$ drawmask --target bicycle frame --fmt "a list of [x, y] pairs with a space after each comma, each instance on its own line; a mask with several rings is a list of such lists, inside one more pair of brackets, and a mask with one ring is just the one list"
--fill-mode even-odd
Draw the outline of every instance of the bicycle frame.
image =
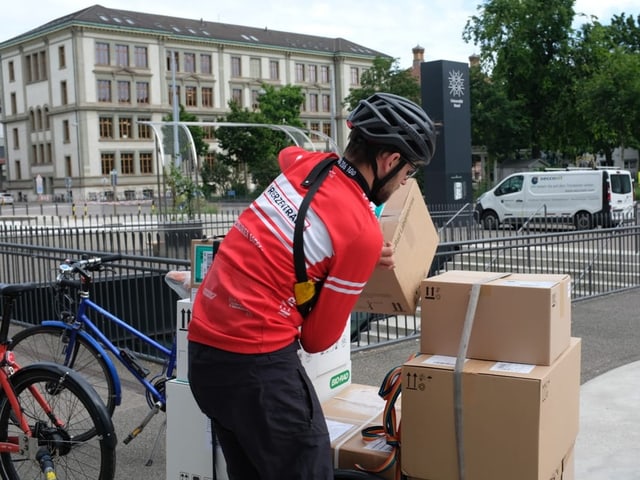
[[[83, 297], [79, 303], [76, 317], [72, 323], [55, 320], [42, 321], [42, 325], [51, 325], [67, 329], [70, 334], [70, 341], [74, 342], [77, 335], [81, 336], [95, 347], [103, 357], [109, 369], [109, 372], [114, 380], [115, 405], [121, 405], [122, 392], [119, 374], [110, 356], [105, 353], [109, 351], [144, 387], [154, 398], [166, 405], [166, 395], [160, 391], [148, 380], [137, 372], [123, 357], [120, 350], [95, 324], [87, 315], [87, 311], [94, 311], [98, 313], [104, 318], [122, 328], [135, 337], [153, 348], [167, 358], [166, 369], [166, 377], [172, 377], [176, 364], [176, 341], [174, 336], [171, 350], [128, 324], [123, 320], [100, 306], [89, 298]], [[72, 349], [67, 349], [65, 363], [69, 363]]]

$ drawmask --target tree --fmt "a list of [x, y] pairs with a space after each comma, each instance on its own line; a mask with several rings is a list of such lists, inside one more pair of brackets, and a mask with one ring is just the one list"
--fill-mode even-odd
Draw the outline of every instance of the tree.
[[548, 134], [550, 116], [558, 96], [557, 87], [564, 77], [572, 22], [574, 17], [573, 0], [548, 0], [542, 9], [539, 0], [488, 0], [478, 7], [480, 15], [472, 16], [465, 26], [463, 38], [480, 46], [482, 64], [495, 83], [504, 85], [507, 100], [521, 104], [523, 115], [527, 116], [528, 128], [521, 139], [521, 147], [531, 148], [532, 157], [539, 158]]
[[[263, 190], [279, 173], [277, 155], [280, 150], [292, 142], [282, 131], [263, 127], [248, 127], [244, 128], [228, 127], [219, 127], [216, 133], [222, 152], [217, 158], [228, 165], [236, 172], [235, 177], [234, 188], [242, 187], [246, 194], [249, 190], [249, 176], [250, 174], [257, 190]], [[231, 111], [222, 121], [238, 123], [253, 123], [294, 126], [301, 129], [303, 125], [299, 117], [300, 107], [304, 99], [300, 87], [288, 85], [277, 89], [269, 85], [263, 85], [261, 94], [258, 100], [258, 108], [255, 112], [241, 108], [236, 102], [230, 102], [229, 107]]]
[[376, 57], [373, 61], [372, 66], [361, 75], [360, 88], [352, 89], [344, 101], [345, 105], [351, 110], [355, 108], [359, 101], [368, 97], [377, 92], [381, 92], [392, 93], [409, 99], [421, 105], [420, 86], [418, 80], [412, 76], [409, 70], [403, 70], [399, 68], [397, 60], [386, 57]]

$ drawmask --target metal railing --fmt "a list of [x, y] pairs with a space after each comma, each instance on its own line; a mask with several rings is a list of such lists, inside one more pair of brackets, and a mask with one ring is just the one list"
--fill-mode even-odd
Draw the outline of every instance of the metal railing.
[[[56, 266], [66, 258], [77, 258], [83, 254], [121, 253], [123, 259], [101, 275], [96, 284], [95, 298], [151, 336], [169, 342], [175, 327], [175, 304], [177, 296], [164, 281], [164, 275], [171, 270], [189, 269], [191, 239], [225, 234], [237, 219], [238, 211], [201, 216], [197, 221], [174, 218], [171, 222], [160, 222], [152, 215], [102, 216], [77, 219], [73, 217], [52, 217], [4, 218], [0, 223], [0, 279], [4, 282], [36, 281], [42, 286], [30, 297], [26, 297], [15, 313], [21, 323], [33, 324], [55, 315], [48, 285], [54, 278]], [[432, 215], [439, 224], [440, 244], [431, 268], [430, 276], [449, 270], [471, 270], [522, 273], [559, 273], [572, 275], [572, 300], [607, 294], [640, 286], [640, 226], [633, 224], [607, 229], [579, 231], [557, 222], [519, 230], [512, 228], [486, 231], [477, 225], [469, 207], [465, 205], [465, 210], [438, 221], [438, 214]], [[416, 335], [421, 331], [419, 310], [416, 315], [404, 316], [369, 315], [354, 312], [351, 325], [353, 349], [360, 349]], [[135, 351], [136, 345], [127, 346]]]

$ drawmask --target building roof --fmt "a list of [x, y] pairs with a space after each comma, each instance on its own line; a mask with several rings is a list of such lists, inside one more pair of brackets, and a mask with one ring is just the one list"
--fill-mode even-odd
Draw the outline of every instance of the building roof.
[[332, 38], [272, 30], [267, 27], [259, 28], [207, 21], [203, 19], [189, 19], [107, 8], [100, 5], [94, 5], [85, 9], [58, 18], [0, 44], [0, 48], [7, 47], [25, 40], [72, 26], [87, 26], [125, 31], [161, 34], [171, 38], [214, 42], [219, 41], [227, 44], [248, 45], [286, 49], [292, 51], [312, 51], [316, 53], [325, 53], [332, 56], [341, 55], [373, 57], [378, 56], [388, 57], [390, 56], [342, 38]]

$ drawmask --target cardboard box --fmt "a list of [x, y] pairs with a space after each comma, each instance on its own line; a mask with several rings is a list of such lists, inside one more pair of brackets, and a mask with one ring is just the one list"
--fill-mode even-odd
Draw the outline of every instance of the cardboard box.
[[456, 400], [460, 398], [463, 454], [466, 480], [549, 480], [575, 441], [579, 424], [581, 339], [572, 338], [568, 349], [550, 366], [540, 366], [471, 360], [467, 360], [460, 375], [461, 396], [454, 395], [455, 376], [454, 371], [455, 357], [421, 355], [403, 364], [402, 405], [403, 420], [401, 435], [403, 472], [410, 477], [433, 480], [457, 480], [459, 476], [456, 434], [455, 411]]
[[[323, 403], [322, 407], [328, 424], [330, 435], [335, 468], [354, 469], [356, 464], [360, 465], [366, 469], [376, 469], [383, 464], [392, 452], [391, 447], [386, 443], [386, 439], [382, 438], [367, 442], [363, 441], [362, 430], [370, 426], [378, 426], [383, 425], [383, 415], [386, 402], [378, 393], [379, 388], [366, 385], [352, 384]], [[377, 474], [381, 479], [394, 480], [394, 467]], [[400, 402], [398, 398], [396, 405], [396, 417], [399, 428], [400, 416]]]
[[409, 179], [406, 184], [398, 189], [385, 204], [379, 220], [385, 242], [392, 242], [396, 267], [392, 270], [376, 268], [360, 296], [353, 311], [393, 314], [415, 314], [418, 303], [420, 290], [420, 282], [426, 277], [435, 254], [439, 238], [417, 183], [414, 179]]
[[492, 272], [449, 271], [426, 279], [421, 284], [421, 340], [420, 351], [424, 353], [457, 356], [472, 288], [475, 283], [482, 283], [474, 318], [466, 356], [470, 358], [545, 365], [549, 365], [568, 347], [571, 331], [571, 283], [569, 275], [515, 274], [499, 274]]
[[[314, 385], [321, 401], [331, 396], [345, 386], [351, 384], [350, 337], [350, 319], [345, 324], [345, 329], [338, 342], [324, 352], [312, 354], [299, 350], [299, 356], [307, 374]], [[188, 299], [177, 300], [176, 322], [176, 368], [175, 375], [177, 380], [188, 381], [188, 342], [187, 338], [188, 328], [192, 313], [192, 301]]]
[[[166, 480], [198, 479], [203, 480], [212, 479], [213, 466], [211, 428], [210, 420], [201, 412], [194, 399], [188, 384], [174, 379], [167, 382], [167, 391], [166, 469]], [[216, 450], [216, 479], [227, 480], [226, 464], [219, 444]]]
[[176, 368], [175, 375], [177, 379], [181, 380], [188, 381], [188, 346], [187, 335], [189, 322], [191, 321], [192, 309], [192, 301], [189, 299], [179, 299], [177, 303], [176, 319], [177, 323], [176, 328]]
[[350, 360], [351, 349], [350, 334], [350, 316], [345, 323], [345, 328], [341, 336], [336, 343], [325, 351], [311, 354], [301, 349], [298, 352], [301, 362], [304, 367], [307, 374], [312, 380], [328, 372], [348, 365]]

